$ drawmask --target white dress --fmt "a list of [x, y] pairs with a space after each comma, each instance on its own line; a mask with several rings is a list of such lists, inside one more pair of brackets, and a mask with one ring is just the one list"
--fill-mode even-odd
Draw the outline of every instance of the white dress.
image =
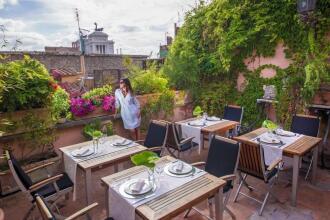
[[127, 129], [134, 129], [140, 126], [141, 122], [141, 117], [138, 117], [138, 116], [140, 112], [140, 104], [136, 97], [131, 95], [131, 93], [128, 93], [125, 98], [124, 96], [120, 89], [115, 90], [115, 98], [116, 102], [115, 103], [116, 109], [121, 108], [121, 116], [123, 120], [124, 128]]

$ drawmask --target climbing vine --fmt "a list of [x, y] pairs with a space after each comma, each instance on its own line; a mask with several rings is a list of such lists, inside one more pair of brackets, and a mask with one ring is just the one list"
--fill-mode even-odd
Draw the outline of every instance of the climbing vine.
[[[245, 107], [244, 119], [245, 123], [255, 122], [258, 118], [258, 108], [255, 100], [263, 96], [263, 85], [275, 85], [277, 89], [277, 99], [279, 103], [276, 108], [278, 121], [284, 125], [288, 124], [292, 114], [299, 111], [309, 102], [319, 87], [320, 82], [329, 81], [329, 64], [328, 59], [330, 52], [330, 42], [329, 38], [330, 26], [330, 2], [326, 0], [317, 1], [316, 9], [310, 16], [314, 23], [303, 21], [297, 11], [297, 0], [277, 1], [263, 1], [247, 0], [243, 1], [231, 0], [214, 0], [207, 4], [201, 1], [199, 5], [186, 14], [185, 21], [172, 45], [163, 70], [168, 76], [172, 85], [178, 88], [187, 89], [192, 92], [195, 102], [211, 113], [221, 113], [224, 104], [236, 103]], [[248, 70], [244, 62], [245, 58], [264, 57], [274, 57], [276, 46], [280, 43], [284, 45], [286, 58], [292, 61], [287, 68], [282, 69], [274, 65], [263, 65], [253, 71]], [[245, 77], [244, 91], [239, 92], [235, 87], [239, 72]], [[272, 78], [262, 78], [260, 72], [266, 68], [273, 68], [277, 74]]]

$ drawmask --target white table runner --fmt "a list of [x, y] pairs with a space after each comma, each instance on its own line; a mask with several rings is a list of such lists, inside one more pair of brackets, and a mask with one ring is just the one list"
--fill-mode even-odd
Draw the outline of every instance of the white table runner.
[[202, 128], [218, 124], [219, 124], [224, 122], [228, 120], [223, 119], [219, 121], [211, 121], [205, 120], [205, 126], [192, 126], [188, 124], [191, 123], [196, 123], [203, 121], [203, 119], [197, 119], [186, 122], [178, 122], [181, 126], [182, 133], [182, 137], [185, 138], [194, 137], [193, 142], [198, 144], [200, 149], [202, 145], [201, 146], [201, 141], [204, 141], [200, 138], [202, 138], [201, 134], [201, 130]]
[[[147, 170], [140, 172], [142, 173], [135, 174], [122, 180], [118, 183], [113, 183], [109, 188], [109, 205], [108, 209], [109, 209], [110, 216], [117, 220], [135, 220], [135, 208], [157, 198], [162, 195], [183, 185], [201, 176], [206, 174], [206, 172], [200, 169], [196, 168], [195, 174], [187, 177], [176, 177], [167, 175], [164, 170], [160, 177], [160, 181], [158, 181], [157, 189], [152, 195], [145, 198], [134, 199], [130, 199], [122, 196], [119, 191], [120, 185], [129, 179], [142, 178], [148, 178], [148, 174]], [[155, 173], [156, 181], [158, 177]], [[166, 163], [163, 164], [165, 167]]]
[[268, 166], [269, 165], [274, 161], [278, 159], [283, 159], [283, 149], [288, 146], [290, 145], [302, 137], [304, 136], [300, 134], [295, 134], [295, 136], [287, 137], [289, 136], [284, 136], [276, 135], [276, 139], [277, 137], [281, 142], [282, 140], [282, 144], [272, 144], [260, 143], [257, 140], [270, 135], [268, 132], [266, 132], [251, 140], [253, 141], [260, 144], [261, 147], [263, 147], [264, 153], [265, 164]]
[[[108, 138], [103, 144], [99, 144], [98, 151], [98, 152], [86, 157], [82, 157], [78, 158], [71, 155], [72, 150], [80, 149], [75, 147], [68, 149], [63, 149], [63, 155], [65, 172], [67, 173], [74, 185], [73, 196], [73, 201], [77, 200], [76, 199], [76, 177], [77, 167], [78, 163], [90, 160], [105, 155], [132, 147], [139, 145], [134, 142], [131, 142], [133, 143], [126, 146], [124, 146], [116, 147], [112, 145], [116, 140], [121, 139], [125, 139], [123, 138], [112, 138], [108, 137]], [[93, 149], [93, 142], [89, 141], [84, 145], [79, 144], [80, 148], [89, 148]]]

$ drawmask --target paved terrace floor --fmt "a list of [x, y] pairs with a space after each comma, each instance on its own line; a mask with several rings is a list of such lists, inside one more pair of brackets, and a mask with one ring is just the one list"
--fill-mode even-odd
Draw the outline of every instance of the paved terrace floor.
[[[290, 203], [291, 187], [290, 182], [292, 170], [281, 172], [278, 184], [274, 186], [274, 190], [280, 201], [278, 202], [271, 198], [266, 207], [262, 217], [258, 216], [259, 204], [247, 198], [240, 196], [237, 203], [233, 203], [233, 197], [239, 184], [236, 183], [229, 202], [229, 206], [236, 216], [236, 219], [248, 219], [253, 220], [266, 219], [283, 220], [281, 219], [304, 220], [323, 220], [330, 219], [330, 171], [318, 169], [317, 182], [315, 186], [304, 180], [304, 173], [300, 174], [300, 183], [298, 193], [297, 207], [292, 207]], [[30, 207], [30, 203], [22, 193], [18, 193], [14, 195], [6, 198], [0, 204], [5, 211], [6, 220], [21, 220]], [[104, 219], [106, 216], [104, 189], [100, 183], [100, 178], [109, 175], [114, 171], [109, 167], [98, 170], [93, 173], [93, 195], [95, 200], [100, 205], [90, 213], [93, 219]], [[85, 206], [84, 179], [83, 172], [78, 170], [78, 199], [73, 203], [71, 194], [69, 200], [64, 202], [64, 206], [61, 210], [62, 214], [67, 216]], [[190, 155], [189, 152], [183, 154], [183, 159], [189, 162], [205, 161], [209, 150], [205, 148], [199, 156], [196, 148]], [[248, 182], [261, 190], [265, 188], [263, 182], [252, 177], [248, 177]], [[192, 211], [188, 219], [195, 220], [200, 220], [205, 219], [197, 213]], [[206, 201], [198, 205], [198, 208], [202, 209], [205, 214], [209, 214]], [[260, 192], [252, 192], [251, 195], [259, 197], [261, 199], [264, 194]], [[224, 219], [231, 219], [229, 215], [225, 213]], [[182, 214], [174, 219], [184, 219]], [[35, 215], [39, 217], [38, 211], [35, 211]], [[79, 219], [86, 219], [85, 216]], [[243, 190], [247, 193], [247, 190]]]

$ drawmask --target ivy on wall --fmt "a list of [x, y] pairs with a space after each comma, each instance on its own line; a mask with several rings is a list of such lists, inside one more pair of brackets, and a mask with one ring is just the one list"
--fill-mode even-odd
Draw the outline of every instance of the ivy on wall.
[[[317, 9], [311, 16], [316, 23], [313, 29], [309, 23], [302, 22], [297, 10], [297, 0], [275, 1], [265, 1], [247, 0], [243, 1], [231, 0], [215, 0], [206, 5], [202, 0], [198, 6], [186, 14], [185, 21], [170, 49], [169, 54], [164, 67], [164, 71], [168, 76], [174, 87], [191, 90], [196, 104], [200, 104], [210, 113], [221, 113], [224, 104], [236, 103], [245, 107], [244, 121], [248, 124], [257, 120], [257, 110], [256, 99], [263, 96], [263, 85], [272, 84], [276, 86], [278, 92], [277, 99], [279, 103], [277, 107], [278, 120], [283, 124], [288, 124], [292, 114], [300, 110], [313, 96], [321, 81], [329, 80], [329, 64], [327, 60], [330, 53], [330, 41], [326, 34], [330, 32], [330, 2], [326, 0], [317, 1]], [[285, 69], [272, 65], [264, 65], [253, 71], [249, 71], [244, 64], [244, 59], [259, 56], [272, 57], [279, 42], [284, 44], [286, 57], [292, 61], [289, 67]], [[238, 73], [243, 73], [246, 79], [245, 92], [239, 92], [235, 89]], [[278, 74], [273, 78], [269, 79], [260, 78], [260, 72], [265, 68], [274, 68]]]

